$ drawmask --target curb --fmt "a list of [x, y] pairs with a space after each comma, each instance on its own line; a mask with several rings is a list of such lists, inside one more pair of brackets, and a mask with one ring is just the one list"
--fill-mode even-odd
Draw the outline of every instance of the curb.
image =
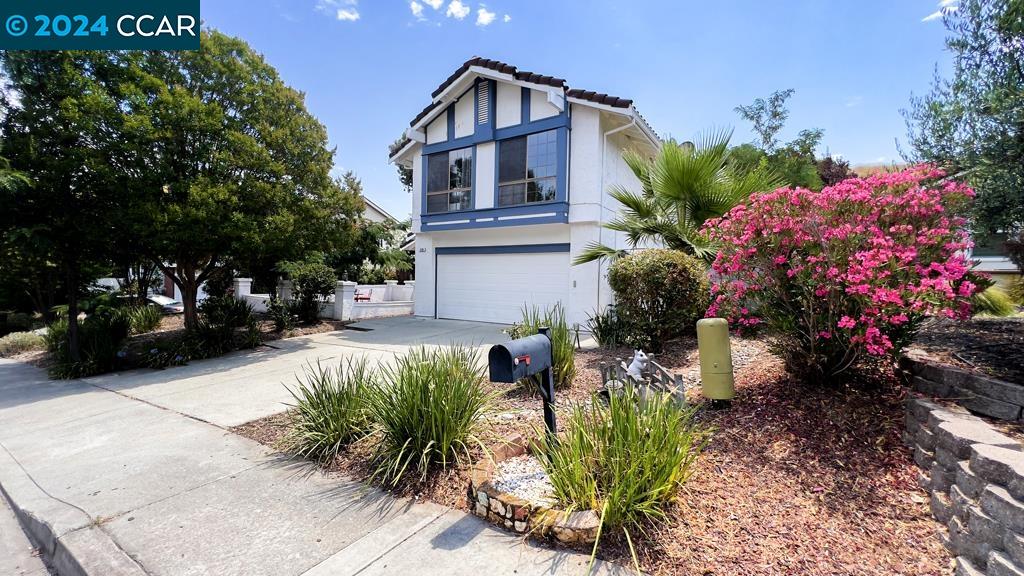
[[61, 576], [146, 576], [147, 572], [133, 559], [127, 555], [99, 525], [83, 511], [46, 493], [23, 470], [18, 462], [5, 449], [0, 451], [0, 496], [6, 499], [18, 520], [34, 545], [38, 547], [46, 562]]

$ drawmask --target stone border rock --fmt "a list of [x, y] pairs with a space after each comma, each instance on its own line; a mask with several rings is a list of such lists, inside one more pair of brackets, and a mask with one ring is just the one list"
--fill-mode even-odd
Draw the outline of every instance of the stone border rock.
[[936, 362], [920, 351], [916, 351], [902, 357], [900, 363], [902, 368], [910, 374], [912, 387], [916, 391], [928, 396], [953, 400], [973, 412], [1001, 420], [1016, 421], [1021, 419], [1024, 408], [1024, 385], [1016, 384], [988, 377]]
[[930, 507], [933, 516], [946, 527], [942, 542], [956, 557], [956, 576], [1024, 576], [1024, 447], [1020, 442], [997, 431], [988, 423], [959, 406], [945, 406], [929, 399], [912, 397], [907, 400], [905, 442], [914, 452], [914, 460], [922, 470], [918, 482], [930, 495]]
[[511, 494], [498, 491], [491, 481], [498, 464], [507, 459], [523, 455], [530, 451], [532, 444], [517, 434], [506, 439], [503, 443], [490, 448], [491, 457], [480, 460], [473, 466], [468, 492], [469, 506], [474, 514], [492, 523], [518, 533], [538, 537], [549, 537], [568, 545], [591, 545], [596, 541], [600, 524], [600, 516], [593, 510], [571, 512], [532, 504]]

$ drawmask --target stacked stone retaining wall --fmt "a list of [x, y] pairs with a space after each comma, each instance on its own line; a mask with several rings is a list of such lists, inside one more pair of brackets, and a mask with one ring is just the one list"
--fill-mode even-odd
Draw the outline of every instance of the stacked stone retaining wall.
[[928, 398], [910, 398], [907, 403], [905, 442], [914, 450], [914, 460], [922, 470], [919, 480], [923, 488], [930, 493], [930, 507], [935, 518], [946, 527], [942, 542], [956, 557], [956, 576], [1024, 576], [1024, 448], [1018, 440], [998, 431], [990, 424], [959, 406], [941, 404]]

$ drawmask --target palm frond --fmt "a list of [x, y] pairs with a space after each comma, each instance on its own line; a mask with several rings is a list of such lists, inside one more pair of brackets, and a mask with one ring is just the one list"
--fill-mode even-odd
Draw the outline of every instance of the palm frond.
[[604, 245], [598, 242], [592, 242], [586, 246], [584, 250], [574, 259], [573, 264], [578, 265], [607, 258], [612, 259], [618, 258], [626, 253], [624, 250], [618, 250]]

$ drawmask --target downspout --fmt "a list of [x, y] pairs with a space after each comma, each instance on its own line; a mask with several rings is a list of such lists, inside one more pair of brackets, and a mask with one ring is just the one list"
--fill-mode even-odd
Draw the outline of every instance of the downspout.
[[[604, 226], [603, 227], [605, 186], [605, 168], [607, 143], [609, 136], [613, 135], [617, 133], [638, 126], [634, 115], [629, 124], [609, 130], [603, 133], [601, 149], [601, 160], [599, 206], [599, 237], [598, 242], [603, 244]], [[601, 279], [603, 276], [604, 259], [600, 259], [598, 263], [597, 296], [596, 302], [599, 309], [600, 307]], [[599, 314], [603, 313], [603, 310], [598, 309], [594, 311]]]

